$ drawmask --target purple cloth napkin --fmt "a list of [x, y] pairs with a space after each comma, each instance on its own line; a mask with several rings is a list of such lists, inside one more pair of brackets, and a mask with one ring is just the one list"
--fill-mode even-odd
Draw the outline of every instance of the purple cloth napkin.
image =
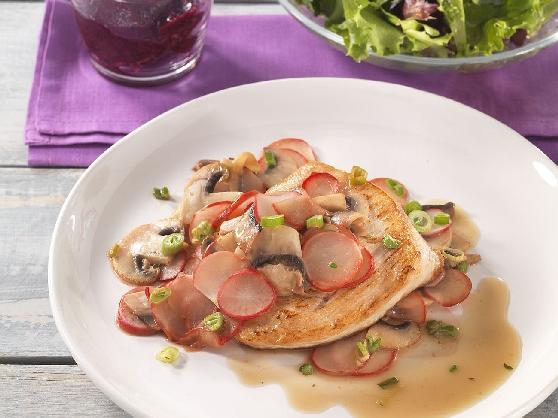
[[350, 77], [385, 81], [414, 87], [452, 98], [487, 113], [525, 135], [553, 160], [558, 162], [558, 48], [550, 48], [527, 60], [500, 69], [476, 73], [412, 74], [379, 68], [365, 63], [357, 64], [305, 29], [290, 16], [211, 16], [203, 56], [197, 68], [188, 76], [166, 85], [148, 88], [126, 87], [104, 79], [93, 68], [75, 22], [70, 4], [64, 0], [47, 0], [25, 132], [25, 141], [29, 148], [28, 159], [29, 166], [87, 166], [105, 149], [127, 133], [161, 113], [177, 105], [203, 95], [232, 86], [272, 79], [315, 76]]

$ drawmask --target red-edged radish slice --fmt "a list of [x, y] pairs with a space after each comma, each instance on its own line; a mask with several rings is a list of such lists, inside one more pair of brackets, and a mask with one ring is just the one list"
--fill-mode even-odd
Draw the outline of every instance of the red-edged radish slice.
[[273, 142], [267, 147], [274, 148], [289, 149], [297, 152], [304, 156], [308, 161], [316, 160], [316, 157], [312, 147], [305, 141], [301, 139], [297, 138], [284, 138]]
[[467, 275], [455, 269], [450, 269], [445, 271], [443, 279], [437, 284], [431, 287], [424, 287], [423, 291], [426, 295], [439, 304], [444, 307], [450, 307], [460, 303], [466, 299], [470, 293], [472, 286], [471, 281]]
[[[394, 200], [402, 205], [404, 205], [407, 200], [408, 196], [408, 191], [406, 187], [399, 181], [392, 178], [375, 178], [369, 181], [390, 195]], [[398, 184], [402, 186], [402, 193], [399, 195], [392, 189], [388, 183], [390, 181], [394, 181]]]
[[353, 280], [363, 262], [363, 258], [361, 254], [361, 250], [357, 243], [345, 234], [338, 232], [323, 232], [314, 235], [306, 241], [302, 250], [303, 258], [309, 281], [313, 287], [319, 290], [327, 292], [333, 291], [348, 286]]
[[193, 217], [191, 222], [189, 232], [191, 240], [192, 238], [192, 230], [199, 225], [202, 221], [208, 221], [211, 226], [219, 218], [220, 214], [228, 208], [232, 203], [231, 201], [221, 201], [219, 202], [215, 202], [208, 205], [196, 212]]
[[437, 249], [440, 248], [445, 248], [450, 246], [452, 242], [453, 234], [453, 230], [451, 227], [438, 234], [433, 236], [425, 237], [424, 238], [431, 248]]
[[245, 262], [231, 252], [225, 251], [218, 251], [203, 258], [193, 274], [193, 283], [195, 288], [216, 304], [217, 304], [217, 296], [220, 288], [224, 281], [234, 273], [241, 270], [245, 267]]
[[126, 304], [124, 296], [131, 293], [144, 292], [146, 287], [137, 287], [127, 292], [120, 300], [116, 318], [116, 322], [119, 328], [130, 334], [140, 336], [146, 336], [155, 334], [159, 331], [154, 327], [149, 325], [133, 312], [131, 308]]
[[337, 232], [341, 233], [345, 235], [354, 241], [358, 244], [358, 240], [354, 234], [347, 228], [343, 226], [332, 224], [324, 224], [323, 228], [310, 228], [302, 235], [301, 244], [303, 247], [307, 241], [312, 237], [317, 234], [323, 232]]
[[263, 217], [277, 215], [277, 211], [273, 207], [274, 203], [280, 202], [280, 201], [300, 196], [300, 193], [294, 192], [284, 192], [272, 194], [258, 194], [255, 198], [254, 214], [256, 218], [259, 222]]
[[420, 324], [424, 323], [426, 319], [426, 309], [424, 301], [422, 297], [418, 291], [414, 291], [399, 301], [399, 302], [386, 313], [386, 315], [393, 319], [400, 320], [411, 321]]
[[236, 217], [241, 215], [248, 210], [249, 206], [254, 203], [256, 196], [260, 193], [254, 190], [243, 193], [227, 207], [216, 217], [212, 224], [213, 228], [216, 229], [225, 221]]
[[381, 338], [381, 347], [387, 349], [391, 348], [394, 349], [406, 348], [415, 344], [421, 339], [421, 332], [420, 327], [416, 324], [410, 321], [398, 326], [392, 326], [382, 322], [378, 322], [370, 327], [367, 332], [366, 336], [375, 339]]
[[269, 168], [264, 157], [261, 157], [259, 161], [261, 171], [259, 175], [262, 179], [266, 187], [270, 187], [280, 182], [299, 168], [306, 164], [308, 161], [304, 156], [297, 152], [290, 149], [270, 148], [264, 148], [264, 152], [270, 152], [275, 156], [276, 166]]
[[326, 173], [313, 173], [307, 178], [306, 178], [302, 184], [302, 188], [307, 192], [310, 197], [322, 196], [332, 194], [338, 193], [340, 186], [339, 181], [335, 177], [330, 174]]
[[358, 361], [358, 355], [356, 343], [364, 339], [365, 334], [361, 332], [357, 334], [334, 342], [326, 345], [319, 346], [313, 350], [310, 358], [314, 366], [319, 370], [326, 374], [338, 376], [347, 376], [354, 375], [358, 368], [362, 366]]
[[355, 275], [353, 280], [344, 287], [353, 287], [363, 282], [369, 278], [373, 274], [375, 267], [374, 260], [371, 254], [366, 248], [362, 247], [361, 249], [361, 253], [363, 261], [359, 269]]
[[[451, 219], [448, 224], [440, 225], [433, 223], [432, 229], [426, 232], [420, 233], [424, 237], [434, 237], [442, 234], [451, 228]], [[430, 209], [426, 211], [431, 218], [434, 223], [434, 218], [437, 214], [446, 213], [438, 209]]]
[[393, 349], [383, 348], [371, 354], [369, 359], [359, 368], [352, 375], [359, 376], [367, 376], [376, 375], [384, 372], [388, 370], [394, 363], [397, 357], [398, 349]]
[[159, 278], [160, 281], [166, 281], [174, 279], [177, 275], [177, 274], [183, 270], [187, 260], [187, 255], [185, 251], [181, 251], [181, 252], [177, 254], [172, 258], [171, 262], [167, 265], [162, 266], [161, 271]]
[[301, 229], [304, 228], [306, 220], [312, 216], [317, 215], [322, 215], [326, 213], [325, 210], [316, 204], [306, 195], [299, 195], [294, 197], [273, 203], [273, 209], [279, 214], [283, 214], [285, 218], [285, 222], [289, 225], [297, 229]]
[[214, 332], [207, 329], [203, 324], [203, 323], [187, 332], [181, 339], [181, 343], [187, 346], [191, 349], [201, 349], [205, 347], [219, 347], [223, 345], [233, 338], [240, 330], [242, 325], [242, 321], [238, 321], [231, 318], [226, 318], [222, 327], [218, 332]]
[[257, 317], [270, 309], [274, 304], [276, 297], [276, 292], [274, 288], [263, 274], [256, 270], [250, 269], [245, 269], [231, 275], [221, 286], [219, 290], [217, 299], [219, 307], [224, 314], [238, 320], [245, 320]]

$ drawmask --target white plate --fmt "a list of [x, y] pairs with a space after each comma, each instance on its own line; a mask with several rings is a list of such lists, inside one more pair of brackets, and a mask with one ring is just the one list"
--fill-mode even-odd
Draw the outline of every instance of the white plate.
[[[295, 79], [254, 84], [222, 91], [182, 105], [149, 122], [112, 147], [88, 169], [74, 187], [59, 215], [50, 249], [49, 286], [52, 309], [59, 331], [79, 366], [115, 403], [136, 416], [239, 417], [248, 418], [309, 416], [290, 408], [280, 386], [242, 387], [222, 356], [214, 353], [200, 353], [182, 368], [163, 367], [152, 355], [165, 343], [162, 337], [139, 338], [126, 335], [116, 328], [114, 318], [118, 300], [126, 288], [112, 275], [104, 252], [131, 227], [168, 215], [173, 204], [151, 198], [152, 186], [169, 185], [172, 192], [180, 191], [198, 158], [218, 158], [234, 155], [243, 150], [259, 151], [262, 146], [279, 137], [296, 136], [309, 139], [323, 161], [348, 170], [354, 163], [367, 168], [371, 176], [397, 177], [420, 197], [449, 197], [469, 210], [483, 233], [478, 247], [486, 270], [505, 278], [512, 292], [509, 318], [523, 339], [523, 359], [509, 380], [488, 397], [458, 416], [464, 417], [524, 415], [544, 399], [558, 386], [558, 285], [556, 264], [558, 223], [558, 170], [553, 163], [518, 134], [487, 116], [456, 102], [401, 86], [352, 79]], [[350, 416], [339, 407], [321, 413], [325, 417]]]

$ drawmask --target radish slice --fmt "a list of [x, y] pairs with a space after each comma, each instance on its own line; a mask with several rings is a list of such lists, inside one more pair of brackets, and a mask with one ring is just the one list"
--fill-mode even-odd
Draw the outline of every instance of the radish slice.
[[264, 157], [261, 157], [259, 161], [261, 171], [260, 175], [266, 187], [270, 187], [280, 182], [299, 168], [306, 164], [308, 161], [304, 156], [297, 152], [290, 149], [270, 148], [264, 148], [264, 152], [270, 152], [274, 154], [277, 164], [274, 168], [269, 168]]
[[[397, 180], [388, 178], [374, 178], [369, 182], [380, 188], [388, 194], [394, 200], [399, 204], [404, 205], [407, 200], [408, 196], [408, 191], [406, 187], [402, 183]], [[388, 180], [393, 180], [400, 184], [403, 188], [403, 192], [401, 195], [397, 195], [393, 189], [388, 185]]]
[[369, 278], [373, 273], [375, 269], [375, 265], [373, 257], [370, 253], [366, 248], [362, 247], [361, 249], [361, 253], [363, 261], [359, 269], [355, 275], [353, 280], [344, 287], [353, 287], [363, 282]]
[[420, 324], [424, 323], [426, 319], [426, 308], [422, 297], [418, 291], [414, 291], [399, 301], [399, 302], [385, 314], [392, 319], [410, 321]]
[[280, 202], [280, 201], [300, 196], [300, 193], [294, 192], [285, 192], [273, 194], [258, 194], [255, 198], [254, 214], [259, 223], [262, 217], [277, 215], [277, 211], [273, 207], [274, 203]]
[[308, 161], [316, 160], [315, 154], [311, 146], [305, 141], [301, 139], [295, 138], [283, 138], [272, 143], [268, 146], [271, 148], [289, 149], [297, 152], [304, 156]]
[[[442, 234], [451, 228], [451, 219], [448, 224], [440, 225], [433, 223], [432, 229], [426, 232], [420, 233], [424, 237], [434, 237]], [[434, 217], [438, 214], [442, 213], [446, 213], [438, 209], [430, 209], [425, 211], [429, 214], [428, 215], [432, 218], [432, 221], [434, 221]]]
[[228, 208], [232, 203], [231, 201], [222, 201], [218, 202], [215, 202], [208, 205], [196, 212], [193, 217], [190, 226], [189, 234], [190, 236], [190, 241], [192, 238], [192, 230], [199, 225], [202, 221], [208, 221], [210, 225], [213, 225], [216, 220], [218, 219], [222, 212]]
[[314, 288], [326, 292], [333, 291], [350, 285], [354, 279], [363, 262], [361, 251], [357, 243], [345, 234], [338, 232], [323, 232], [314, 235], [306, 241], [302, 250], [303, 260], [307, 271], [308, 279]]
[[307, 241], [312, 237], [317, 234], [323, 232], [338, 232], [343, 234], [353, 240], [358, 244], [358, 241], [355, 235], [347, 228], [343, 226], [332, 224], [324, 224], [323, 228], [312, 228], [307, 230], [303, 235], [301, 241], [301, 245], [304, 246]]
[[222, 285], [219, 290], [217, 298], [219, 306], [223, 313], [235, 319], [244, 320], [254, 318], [268, 311], [274, 304], [276, 297], [276, 291], [263, 274], [254, 269], [245, 269], [231, 275]]
[[194, 287], [191, 276], [180, 273], [176, 279], [164, 285], [171, 290], [171, 296], [159, 303], [150, 305], [156, 320], [169, 340], [180, 344], [195, 348], [201, 348], [205, 346], [219, 346], [225, 343], [237, 330], [239, 323], [225, 316], [224, 323], [219, 332], [213, 332], [205, 328], [202, 321], [206, 316], [217, 311], [215, 305]]
[[322, 196], [332, 194], [338, 193], [340, 188], [339, 181], [335, 177], [330, 174], [326, 173], [313, 173], [307, 178], [306, 178], [302, 184], [302, 188], [307, 192], [310, 197]]
[[245, 262], [231, 252], [225, 251], [219, 251], [208, 255], [202, 259], [196, 270], [194, 271], [193, 278], [194, 287], [206, 296], [210, 300], [217, 304], [217, 296], [220, 288], [224, 281], [234, 273], [245, 268]]
[[[359, 376], [367, 376], [376, 375], [386, 371], [392, 366], [396, 359], [398, 351], [397, 349], [382, 348], [375, 352], [371, 354], [369, 359], [365, 362], [363, 366], [357, 369], [352, 375]], [[383, 346], [383, 340], [382, 343]]]
[[453, 233], [453, 229], [450, 227], [445, 230], [441, 233], [433, 236], [425, 237], [424, 238], [431, 248], [437, 249], [440, 248], [445, 248], [450, 246], [452, 242]]
[[390, 348], [397, 349], [408, 347], [417, 343], [421, 337], [421, 331], [419, 326], [411, 321], [398, 326], [391, 326], [383, 322], [378, 322], [369, 328], [366, 335], [374, 339], [381, 338], [381, 347], [388, 349]]
[[306, 220], [312, 216], [321, 214], [322, 215], [326, 213], [324, 209], [317, 205], [306, 195], [296, 195], [298, 196], [276, 202], [272, 206], [276, 213], [284, 215], [286, 223], [295, 228], [300, 229], [304, 228]]
[[311, 361], [317, 369], [329, 375], [342, 376], [354, 375], [357, 370], [362, 365], [358, 363], [358, 357], [356, 343], [364, 339], [364, 333], [358, 333], [358, 334], [336, 341], [330, 344], [320, 346], [314, 349], [311, 355]]
[[455, 269], [450, 269], [445, 271], [443, 279], [437, 284], [435, 286], [423, 288], [423, 292], [429, 297], [439, 304], [444, 307], [450, 307], [462, 302], [467, 298], [470, 293], [472, 286], [471, 281], [467, 275]]
[[178, 274], [180, 272], [183, 270], [187, 260], [187, 256], [185, 252], [181, 250], [181, 252], [174, 256], [170, 263], [170, 264], [162, 266], [161, 271], [159, 278], [160, 281], [166, 281], [174, 279]]
[[132, 311], [125, 301], [125, 296], [132, 293], [143, 292], [145, 291], [145, 287], [137, 287], [127, 292], [120, 300], [116, 318], [116, 322], [119, 328], [130, 334], [140, 336], [146, 336], [156, 334], [158, 329], [155, 322], [150, 326]]
[[256, 196], [260, 193], [256, 191], [249, 191], [242, 194], [220, 213], [214, 221], [212, 225], [215, 230], [224, 222], [228, 220], [232, 219], [241, 215], [247, 211], [250, 205], [254, 203]]

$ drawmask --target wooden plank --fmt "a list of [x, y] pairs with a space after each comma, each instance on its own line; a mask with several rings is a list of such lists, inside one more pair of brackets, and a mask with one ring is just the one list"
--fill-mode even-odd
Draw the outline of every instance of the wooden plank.
[[0, 416], [5, 417], [15, 416], [22, 417], [56, 416], [75, 417], [97, 416], [104, 417], [129, 417], [126, 413], [108, 399], [102, 392], [98, 390], [80, 370], [77, 366], [60, 366], [56, 365], [38, 366], [0, 365]]
[[53, 322], [48, 301], [47, 278], [48, 250], [52, 230], [62, 203], [83, 170], [79, 169], [66, 170], [15, 168], [0, 168], [0, 253], [7, 262], [0, 263], [0, 275], [2, 282], [0, 292], [0, 357], [54, 355], [68, 355], [68, 351], [59, 336]]
[[[36, 365], [30, 366], [0, 365], [0, 387], [4, 388], [0, 392], [0, 416], [34, 417], [39, 416], [80, 416], [125, 417], [129, 416], [100, 392], [80, 370], [77, 366], [61, 365]], [[540, 406], [525, 417], [530, 418], [545, 418], [556, 417], [558, 413], [558, 392], [556, 392]]]
[[[26, 148], [23, 143], [23, 131], [27, 109], [27, 103], [32, 81], [38, 37], [44, 10], [43, 2], [0, 2], [0, 69], [0, 89], [2, 96], [0, 103], [0, 166], [27, 166]], [[216, 15], [261, 14], [270, 14], [285, 13], [280, 5], [272, 4], [260, 4], [265, 1], [248, 1], [244, 4], [215, 4], [212, 12]], [[228, 3], [233, 3], [229, 0], [224, 0]]]

